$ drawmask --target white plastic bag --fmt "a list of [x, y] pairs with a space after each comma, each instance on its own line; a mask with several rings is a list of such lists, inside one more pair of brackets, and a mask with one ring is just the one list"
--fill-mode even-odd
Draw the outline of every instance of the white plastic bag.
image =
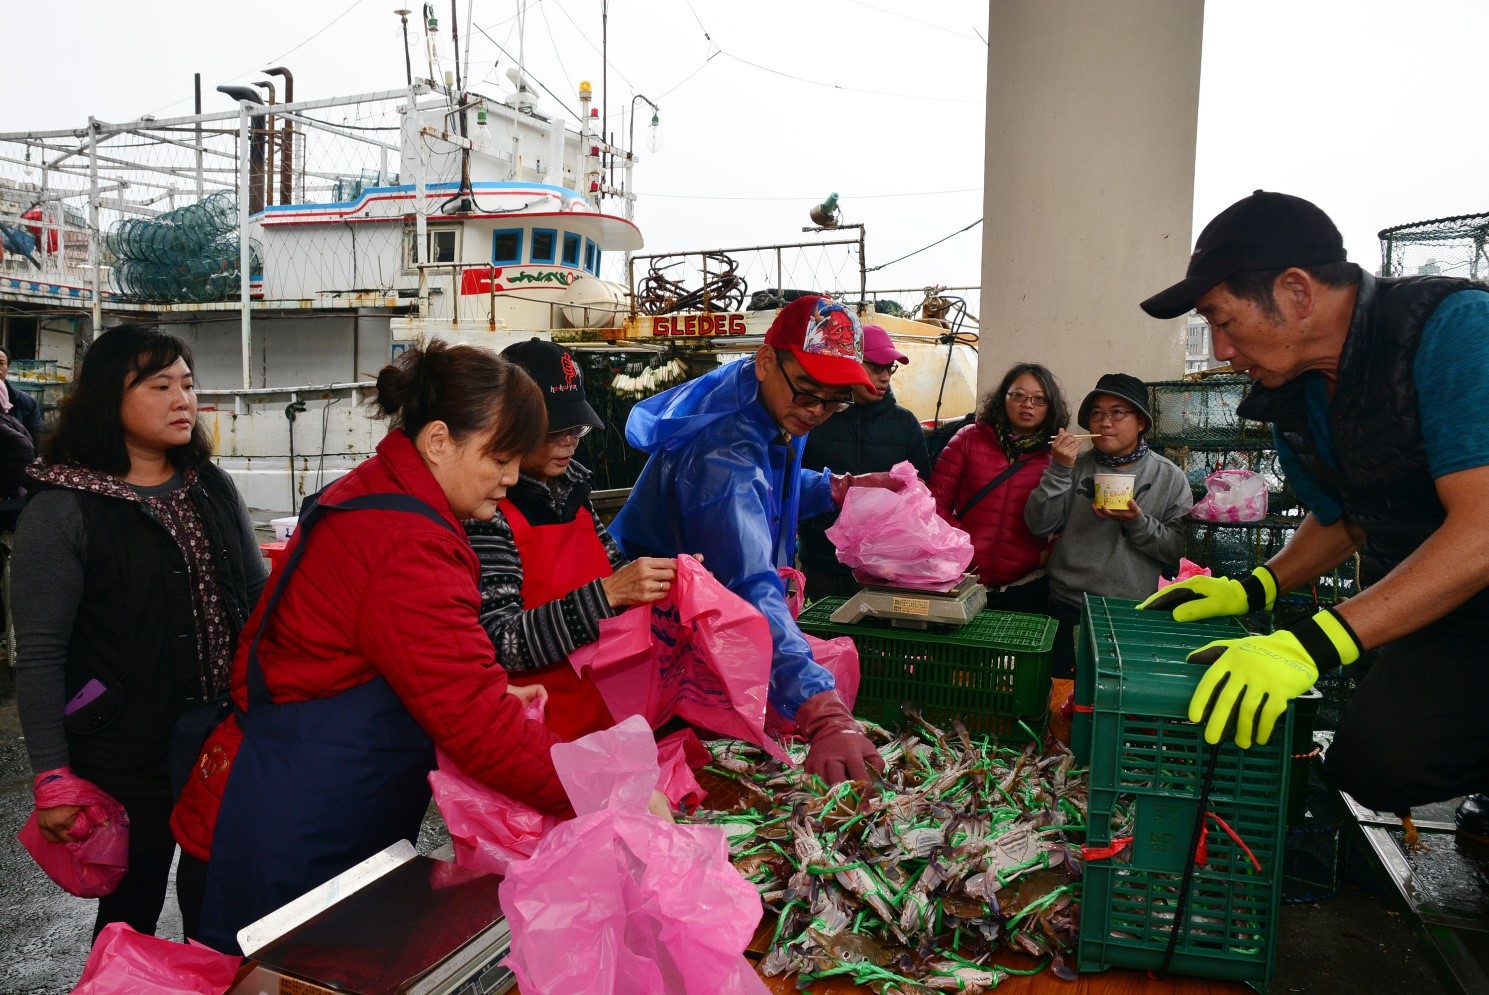
[[1265, 477], [1253, 471], [1244, 469], [1226, 469], [1213, 472], [1205, 478], [1207, 493], [1194, 506], [1191, 512], [1193, 518], [1204, 521], [1236, 523], [1260, 521], [1267, 515], [1267, 490]]

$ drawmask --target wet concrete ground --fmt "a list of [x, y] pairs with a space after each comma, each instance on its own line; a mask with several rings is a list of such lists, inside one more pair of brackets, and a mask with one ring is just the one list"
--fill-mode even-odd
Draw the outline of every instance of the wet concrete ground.
[[[14, 838], [30, 810], [30, 774], [5, 664], [0, 661], [0, 995], [63, 995], [71, 990], [88, 956], [95, 903], [67, 895], [47, 880]], [[1384, 898], [1352, 886], [1338, 896], [1314, 905], [1284, 906], [1273, 992], [1344, 993], [1369, 992], [1373, 995], [1438, 995], [1443, 991], [1408, 929]], [[180, 922], [171, 889], [162, 918], [161, 935], [180, 938]], [[439, 825], [429, 822], [418, 844], [426, 852], [444, 841]]]

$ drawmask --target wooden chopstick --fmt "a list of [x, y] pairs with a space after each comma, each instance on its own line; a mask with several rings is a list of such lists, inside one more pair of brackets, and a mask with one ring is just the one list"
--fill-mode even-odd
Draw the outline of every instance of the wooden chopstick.
[[[1070, 437], [1084, 439], [1091, 439], [1101, 437], [1101, 433], [1085, 433], [1083, 434], [1067, 433], [1067, 437]], [[1053, 441], [1058, 438], [1058, 435], [1050, 437], [1050, 441]]]

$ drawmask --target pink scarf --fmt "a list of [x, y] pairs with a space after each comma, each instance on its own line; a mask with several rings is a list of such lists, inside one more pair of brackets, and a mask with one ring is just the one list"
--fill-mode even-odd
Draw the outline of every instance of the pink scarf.
[[10, 396], [8, 384], [3, 378], [0, 378], [0, 412], [9, 413], [13, 406]]

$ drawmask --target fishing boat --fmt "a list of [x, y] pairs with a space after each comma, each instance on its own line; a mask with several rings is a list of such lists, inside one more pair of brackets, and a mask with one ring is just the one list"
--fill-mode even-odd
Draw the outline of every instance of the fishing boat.
[[[635, 400], [754, 350], [789, 291], [776, 290], [809, 273], [809, 290], [858, 301], [867, 321], [875, 301], [865, 286], [864, 231], [819, 224], [814, 241], [641, 256], [645, 241], [634, 220], [636, 154], [608, 137], [590, 83], [578, 86], [579, 127], [548, 105], [520, 67], [507, 70], [508, 91], [493, 97], [475, 92], [430, 58], [428, 79], [408, 77], [403, 88], [324, 99], [296, 99], [288, 69], [267, 70], [282, 86], [220, 87], [235, 109], [51, 131], [0, 134], [0, 336], [10, 350], [18, 386], [55, 403], [97, 330], [125, 321], [158, 321], [193, 345], [201, 410], [219, 459], [254, 508], [287, 510], [371, 453], [383, 429], [364, 406], [376, 370], [414, 343], [435, 338], [498, 349], [533, 336], [566, 341], [576, 350], [609, 430], [586, 439], [581, 458], [596, 469], [600, 486], [628, 486], [642, 459], [623, 444], [624, 417]], [[913, 360], [896, 382], [898, 397], [927, 419], [970, 411], [975, 397], [976, 353], [964, 336], [954, 299], [933, 287], [919, 306], [874, 314]]]

